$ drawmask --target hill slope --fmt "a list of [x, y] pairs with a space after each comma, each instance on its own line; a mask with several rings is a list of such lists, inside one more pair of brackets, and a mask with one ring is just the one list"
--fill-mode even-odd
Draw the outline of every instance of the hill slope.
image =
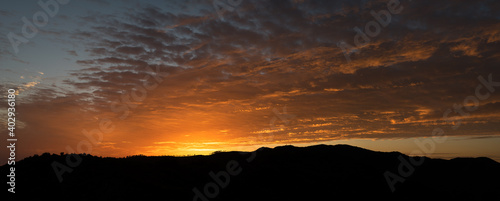
[[[152, 157], [138, 156], [123, 158], [104, 158], [81, 154], [82, 163], [63, 175], [63, 183], [59, 182], [51, 165], [55, 160], [65, 165], [66, 155], [45, 155], [26, 158], [16, 164], [16, 193], [14, 197], [18, 199], [43, 198], [54, 200], [142, 200], [153, 199], [159, 196], [165, 200], [313, 200], [374, 199], [404, 200], [441, 199], [478, 200], [500, 200], [498, 189], [500, 189], [500, 164], [488, 158], [463, 158], [447, 160], [424, 158], [423, 164], [416, 166], [410, 163], [419, 160], [396, 152], [386, 153], [373, 151], [346, 145], [319, 145], [307, 147], [284, 146], [273, 148], [262, 148], [252, 153], [228, 152], [221, 152], [208, 156], [174, 157]], [[387, 171], [392, 173], [391, 181], [403, 181], [394, 183], [394, 193], [386, 181]], [[2, 173], [8, 174], [8, 165], [0, 168]], [[4, 194], [12, 198], [12, 194], [4, 190]], [[410, 166], [401, 165], [406, 161]]]

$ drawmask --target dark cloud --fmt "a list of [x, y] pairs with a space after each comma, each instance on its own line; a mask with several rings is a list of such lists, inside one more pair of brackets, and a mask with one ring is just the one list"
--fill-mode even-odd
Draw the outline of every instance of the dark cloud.
[[[190, 13], [188, 8], [178, 13], [149, 6], [111, 18], [108, 13], [81, 18], [89, 29], [75, 31], [73, 39], [84, 41], [90, 57], [80, 59], [77, 63], [87, 68], [72, 72], [73, 78], [64, 82], [78, 90], [68, 96], [67, 106], [56, 110], [67, 112], [77, 110], [74, 104], [93, 110], [85, 110], [85, 114], [98, 118], [103, 115], [115, 119], [122, 127], [109, 138], [135, 140], [138, 146], [145, 146], [149, 140], [186, 142], [196, 140], [224, 139], [238, 144], [263, 134], [272, 142], [312, 142], [350, 138], [400, 138], [429, 136], [433, 128], [453, 126], [442, 120], [443, 112], [457, 104], [462, 104], [466, 96], [473, 96], [480, 76], [493, 75], [493, 80], [500, 80], [498, 45], [500, 38], [499, 3], [495, 1], [401, 1], [402, 12], [392, 15], [390, 23], [368, 42], [351, 55], [351, 62], [346, 61], [344, 54], [337, 44], [340, 40], [354, 46], [355, 26], [363, 29], [366, 23], [376, 20], [369, 12], [387, 9], [387, 1], [245, 1], [232, 12], [225, 12], [223, 21], [208, 3], [194, 8], [204, 12]], [[497, 135], [499, 130], [499, 94], [494, 92], [487, 100], [480, 101], [479, 109], [464, 118], [460, 131], [450, 130], [449, 135]], [[150, 69], [157, 69], [168, 74], [155, 89], [147, 92], [147, 99], [133, 102], [133, 114], [127, 120], [117, 120], [117, 114], [110, 111], [110, 104], [143, 83], [146, 76], [151, 75]], [[273, 121], [275, 108], [282, 111], [285, 106], [295, 117], [286, 124], [281, 120]], [[149, 138], [133, 136], [135, 132], [148, 134]], [[38, 120], [30, 118], [28, 125], [35, 127]], [[76, 51], [67, 52], [77, 57]], [[129, 146], [116, 144], [115, 148]], [[39, 114], [50, 112], [35, 110]]]

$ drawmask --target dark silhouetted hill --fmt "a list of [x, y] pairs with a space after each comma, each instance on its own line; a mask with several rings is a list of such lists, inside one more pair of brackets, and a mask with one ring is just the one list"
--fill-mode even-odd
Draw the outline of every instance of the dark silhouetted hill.
[[[414, 172], [402, 182], [395, 185], [395, 191], [391, 192], [383, 173], [387, 171], [397, 174], [401, 163], [400, 155], [407, 161], [414, 159], [396, 152], [377, 152], [346, 145], [319, 145], [307, 147], [284, 146], [273, 148], [261, 148], [254, 152], [217, 152], [209, 156], [171, 157], [166, 156], [156, 157], [137, 156], [122, 158], [104, 158], [88, 155], [80, 155], [83, 159], [81, 164], [68, 173], [63, 175], [63, 183], [59, 182], [50, 164], [55, 160], [65, 165], [66, 155], [45, 154], [24, 159], [16, 164], [16, 200], [114, 200], [190, 200], [273, 200], [372, 200], [376, 199], [397, 200], [500, 200], [500, 164], [488, 158], [460, 158], [448, 160], [425, 158], [423, 164], [415, 167]], [[4, 175], [8, 174], [8, 165], [3, 165], [0, 170]], [[8, 186], [5, 182], [4, 197], [14, 198], [7, 191]], [[193, 188], [197, 188], [202, 196], [196, 197]], [[214, 179], [214, 175], [218, 175], [219, 180]], [[229, 180], [225, 180], [225, 176], [229, 175]], [[234, 174], [230, 176], [228, 169]]]

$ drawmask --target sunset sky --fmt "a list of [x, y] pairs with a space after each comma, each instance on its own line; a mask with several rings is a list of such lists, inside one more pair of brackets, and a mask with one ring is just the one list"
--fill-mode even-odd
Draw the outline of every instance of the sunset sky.
[[[107, 122], [112, 131], [104, 133], [101, 140], [85, 152], [95, 155], [119, 157], [138, 154], [151, 155], [173, 155], [206, 154], [219, 150], [254, 150], [262, 146], [330, 144], [349, 144], [380, 151], [398, 151], [408, 154], [421, 149], [415, 141], [430, 140], [434, 129], [442, 129], [448, 138], [442, 143], [436, 143], [430, 157], [445, 158], [487, 156], [500, 162], [500, 85], [500, 46], [500, 2], [495, 0], [455, 1], [368, 0], [322, 1], [291, 0], [283, 1], [226, 0], [170, 1], [114, 1], [98, 0], [59, 2], [49, 7], [49, 14], [34, 0], [0, 2], [0, 120], [3, 145], [7, 146], [7, 89], [16, 89], [16, 120], [17, 152], [19, 159], [35, 154], [69, 152], [88, 139], [82, 131], [99, 130], [101, 122]], [[33, 34], [14, 48], [9, 32], [23, 38], [23, 26], [26, 34]], [[380, 24], [373, 14], [390, 13], [390, 19], [384, 18], [386, 24]], [[9, 150], [4, 147], [0, 151], [2, 157], [7, 158]], [[363, 38], [358, 30], [372, 32]], [[34, 23], [38, 30], [35, 34], [29, 29]], [[490, 82], [491, 86], [485, 86], [483, 81]], [[482, 98], [477, 98], [478, 87]]]

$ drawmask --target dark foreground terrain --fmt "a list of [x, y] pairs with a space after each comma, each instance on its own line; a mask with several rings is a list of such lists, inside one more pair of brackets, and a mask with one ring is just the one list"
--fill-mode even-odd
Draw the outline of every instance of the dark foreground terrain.
[[[220, 152], [207, 156], [175, 157], [156, 157], [136, 156], [124, 158], [104, 158], [87, 155], [79, 155], [82, 159], [81, 164], [73, 168], [71, 173], [64, 173], [60, 183], [51, 164], [55, 161], [66, 164], [67, 155], [45, 154], [24, 159], [16, 164], [16, 194], [7, 193], [8, 185], [4, 185], [2, 200], [117, 200], [198, 200], [202, 201], [217, 200], [357, 200], [365, 199], [410, 200], [500, 200], [500, 164], [488, 158], [460, 158], [449, 160], [422, 158], [414, 158], [395, 152], [388, 153], [372, 151], [346, 145], [329, 146], [325, 145], [318, 145], [304, 148], [289, 146], [271, 148], [262, 148], [253, 153]], [[3, 165], [0, 170], [4, 175], [8, 174], [8, 165]], [[396, 191], [392, 192], [386, 177], [393, 183]], [[4, 182], [9, 179], [4, 176]]]

